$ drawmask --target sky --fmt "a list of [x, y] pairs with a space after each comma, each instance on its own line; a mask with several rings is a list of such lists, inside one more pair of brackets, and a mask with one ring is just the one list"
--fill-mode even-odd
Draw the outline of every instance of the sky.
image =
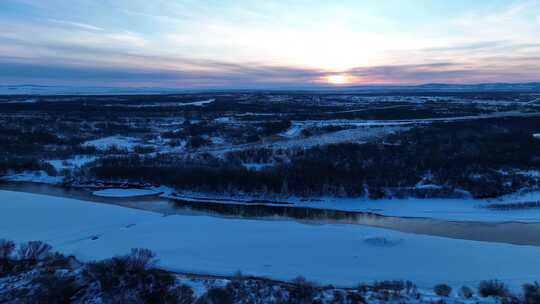
[[193, 88], [263, 88], [387, 84], [403, 85], [434, 83], [540, 82], [540, 0], [361, 0], [291, 0], [287, 1], [255, 0], [0, 0], [0, 85], [32, 84], [45, 85]]

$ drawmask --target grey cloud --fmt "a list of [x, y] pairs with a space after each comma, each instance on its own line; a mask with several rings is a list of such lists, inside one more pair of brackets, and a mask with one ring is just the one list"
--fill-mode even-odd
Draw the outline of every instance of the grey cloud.
[[[11, 82], [18, 80], [22, 83], [41, 82], [45, 79], [49, 82], [65, 83], [76, 81], [88, 83], [151, 83], [157, 86], [174, 85], [182, 86], [213, 85], [226, 87], [273, 86], [293, 86], [312, 85], [318, 80], [332, 73], [314, 69], [279, 66], [269, 66], [257, 62], [247, 63], [235, 63], [168, 56], [154, 56], [130, 53], [119, 49], [86, 47], [78, 45], [59, 44], [10, 38], [0, 38], [0, 43], [28, 49], [43, 49], [57, 55], [38, 56], [34, 59], [15, 56], [3, 56], [0, 60], [0, 82], [7, 80]], [[369, 67], [358, 67], [342, 72], [370, 83], [407, 83], [446, 82], [523, 81], [538, 81], [540, 77], [540, 56], [514, 56], [510, 55], [505, 57], [495, 56], [485, 56], [474, 67], [451, 61], [406, 65], [388, 65]], [[155, 63], [163, 68], [138, 68], [126, 63], [121, 66], [111, 67], [99, 60], [100, 57], [113, 60], [117, 58], [131, 62]], [[484, 46], [499, 45], [493, 42]]]

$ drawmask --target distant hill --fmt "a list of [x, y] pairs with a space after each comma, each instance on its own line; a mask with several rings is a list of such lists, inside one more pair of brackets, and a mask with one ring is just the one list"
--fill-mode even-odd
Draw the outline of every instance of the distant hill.
[[451, 84], [435, 83], [407, 86], [378, 85], [368, 86], [354, 86], [345, 88], [343, 89], [358, 91], [366, 91], [383, 92], [387, 91], [396, 92], [540, 92], [540, 82], [533, 82], [529, 83], [493, 83], [471, 84]]
[[418, 85], [371, 85], [349, 86], [333, 87], [335, 86], [313, 86], [250, 88], [243, 89], [237, 88], [193, 89], [171, 88], [148, 88], [112, 87], [50, 86], [26, 84], [22, 85], [0, 85], [0, 95], [122, 95], [145, 94], [163, 94], [186, 93], [228, 91], [288, 91], [341, 92], [372, 93], [397, 93], [401, 92], [405, 93], [416, 92], [540, 92], [540, 82], [531, 82], [529, 83], [493, 83], [471, 84], [455, 84], [433, 83]]

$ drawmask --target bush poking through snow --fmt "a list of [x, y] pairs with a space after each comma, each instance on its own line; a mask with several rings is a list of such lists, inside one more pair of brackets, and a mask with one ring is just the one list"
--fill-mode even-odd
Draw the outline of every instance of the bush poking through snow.
[[536, 304], [540, 303], [540, 285], [537, 281], [533, 284], [525, 284], [523, 285], [524, 299], [524, 303], [527, 304]]
[[460, 288], [459, 293], [460, 297], [464, 299], [468, 299], [472, 298], [473, 294], [474, 294], [472, 289], [466, 286], [464, 286]]
[[289, 298], [290, 303], [298, 303], [296, 304], [311, 303], [315, 295], [315, 283], [307, 281], [304, 277], [299, 276], [291, 282], [295, 285], [290, 292], [290, 300]]
[[71, 299], [79, 289], [79, 287], [74, 277], [65, 277], [54, 272], [52, 273], [44, 272], [32, 281], [32, 285], [38, 286], [29, 297], [26, 297], [28, 302], [24, 303], [71, 303]]
[[145, 249], [133, 249], [130, 255], [117, 257], [107, 260], [88, 264], [84, 273], [86, 280], [97, 282], [99, 290], [103, 293], [103, 297], [107, 302], [118, 303], [126, 302], [133, 303], [176, 303], [176, 295], [180, 294], [185, 297], [189, 297], [189, 293], [186, 289], [180, 290], [175, 289], [175, 277], [169, 273], [161, 270], [150, 268], [155, 258], [155, 254], [149, 250]]
[[30, 241], [19, 246], [18, 255], [21, 260], [35, 261], [46, 258], [49, 254], [52, 248], [50, 245], [40, 241]]
[[[175, 304], [190, 304], [194, 303], [195, 297], [194, 299], [194, 294], [193, 289], [189, 286], [183, 284], [183, 285], [178, 286], [171, 290], [170, 292], [171, 298], [176, 300]], [[173, 303], [173, 301], [170, 302]]]
[[205, 292], [207, 293], [200, 298], [199, 298], [196, 304], [233, 304], [233, 296], [230, 291], [226, 288], [212, 288]]
[[11, 271], [12, 265], [10, 261], [10, 259], [15, 248], [15, 246], [14, 242], [8, 240], [0, 239], [0, 277], [2, 277], [5, 273], [9, 273]]
[[0, 260], [7, 260], [12, 254], [15, 248], [15, 243], [11, 241], [3, 239], [0, 239]]
[[148, 249], [142, 248], [135, 248], [131, 250], [131, 254], [126, 257], [127, 261], [133, 269], [147, 269], [152, 268], [156, 265], [157, 261], [155, 253]]
[[405, 289], [406, 289], [406, 282], [398, 280], [394, 280], [392, 281], [385, 281], [375, 282], [373, 286], [373, 290], [377, 292], [380, 291], [390, 291], [399, 294]]
[[434, 287], [434, 291], [436, 295], [443, 297], [447, 297], [451, 294], [452, 290], [452, 289], [449, 285], [445, 284], [439, 284]]
[[509, 295], [509, 293], [508, 289], [505, 284], [499, 281], [495, 280], [491, 280], [487, 281], [482, 281], [479, 285], [478, 291], [479, 291], [480, 296], [485, 297], [494, 296], [501, 297], [505, 297]]

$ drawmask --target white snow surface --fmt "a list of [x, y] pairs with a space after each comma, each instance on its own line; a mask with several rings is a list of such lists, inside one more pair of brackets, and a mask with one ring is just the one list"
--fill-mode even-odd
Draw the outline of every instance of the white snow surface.
[[150, 189], [133, 189], [109, 188], [111, 189], [106, 189], [93, 192], [93, 195], [105, 197], [132, 197], [152, 195], [156, 195], [161, 193], [162, 192]]
[[136, 146], [138, 145], [135, 138], [122, 136], [110, 136], [108, 137], [102, 138], [94, 140], [87, 141], [81, 145], [84, 146], [92, 146], [99, 150], [106, 150], [114, 146], [120, 148], [124, 148], [128, 150], [132, 150]]
[[66, 169], [79, 168], [83, 166], [96, 160], [97, 160], [97, 157], [93, 156], [79, 155], [80, 156], [75, 156], [74, 158], [62, 160], [48, 160], [47, 162], [53, 166], [57, 171], [60, 171]]
[[517, 289], [522, 283], [537, 280], [539, 274], [536, 265], [540, 252], [540, 247], [513, 245], [449, 239], [429, 236], [409, 234], [362, 226], [329, 224], [325, 225], [309, 225], [296, 222], [229, 219], [204, 216], [177, 215], [164, 217], [158, 214], [115, 206], [19, 192], [0, 191], [0, 237], [20, 242], [32, 240], [44, 240], [61, 252], [74, 255], [83, 260], [103, 259], [127, 253], [131, 248], [138, 247], [150, 248], [156, 252], [160, 260], [159, 266], [168, 270], [229, 275], [238, 271], [247, 274], [288, 280], [300, 275], [320, 283], [330, 283], [346, 286], [354, 286], [360, 282], [389, 279], [408, 279], [423, 287], [430, 288], [435, 284], [444, 282], [456, 287], [464, 284], [473, 286], [481, 280], [497, 278]]
[[26, 99], [22, 100], [15, 100], [4, 102], [4, 104], [22, 104], [35, 103], [38, 101], [35, 99]]
[[179, 106], [202, 106], [215, 102], [215, 99], [210, 99], [201, 101], [191, 102], [179, 104]]
[[14, 174], [5, 175], [0, 177], [0, 179], [7, 181], [18, 182], [30, 182], [48, 184], [62, 184], [64, 177], [62, 176], [52, 176], [48, 175], [45, 171], [25, 171], [25, 172]]
[[540, 133], [536, 133], [532, 135], [534, 136], [532, 137], [538, 138], [536, 139], [540, 139]]

